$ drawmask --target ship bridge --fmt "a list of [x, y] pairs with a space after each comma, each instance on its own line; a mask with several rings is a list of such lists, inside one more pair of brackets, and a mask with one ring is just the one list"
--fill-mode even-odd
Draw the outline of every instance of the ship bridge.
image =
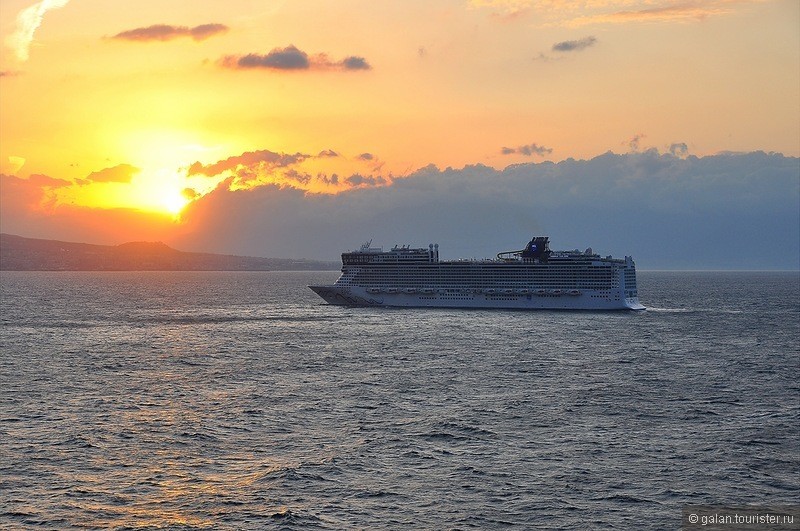
[[403, 246], [396, 245], [388, 251], [383, 251], [383, 249], [370, 247], [371, 241], [361, 246], [358, 251], [349, 251], [342, 254], [342, 262], [344, 266], [352, 265], [375, 264], [424, 263], [435, 263], [439, 261], [438, 244], [430, 244], [428, 249], [422, 248], [411, 248], [407, 245]]

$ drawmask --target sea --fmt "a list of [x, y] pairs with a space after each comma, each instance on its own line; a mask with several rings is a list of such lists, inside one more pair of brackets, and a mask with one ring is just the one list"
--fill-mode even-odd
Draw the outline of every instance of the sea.
[[800, 278], [799, 272], [638, 272], [639, 293], [646, 312], [591, 312], [358, 308], [327, 305], [306, 286], [334, 281], [338, 272], [4, 272], [0, 273], [0, 529], [220, 529], [224, 530], [565, 529], [680, 529], [682, 508], [692, 504], [778, 505], [797, 503], [800, 497]]

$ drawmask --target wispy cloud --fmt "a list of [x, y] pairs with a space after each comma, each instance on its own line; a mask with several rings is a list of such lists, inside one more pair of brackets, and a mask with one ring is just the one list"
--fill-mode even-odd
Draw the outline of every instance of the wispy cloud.
[[193, 163], [188, 170], [189, 175], [201, 174], [211, 177], [219, 175], [226, 171], [236, 170], [239, 175], [243, 176], [256, 170], [268, 171], [276, 168], [287, 167], [302, 161], [310, 156], [300, 153], [290, 154], [278, 153], [267, 150], [259, 150], [257, 151], [245, 152], [237, 156], [232, 156], [213, 164], [205, 165], [199, 162]]
[[182, 37], [189, 37], [196, 41], [202, 41], [215, 35], [227, 32], [229, 29], [227, 25], [216, 23], [210, 23], [192, 27], [161, 24], [153, 25], [120, 32], [112, 37], [114, 39], [142, 42], [153, 41], [167, 41]]
[[541, 146], [535, 143], [519, 146], [515, 148], [504, 147], [500, 150], [503, 155], [521, 154], [527, 156], [538, 156], [543, 157], [552, 153], [552, 148]]
[[552, 47], [552, 51], [557, 52], [564, 52], [581, 51], [596, 44], [597, 40], [595, 36], [589, 36], [582, 39], [576, 40], [563, 41], [555, 44]]
[[495, 18], [506, 22], [519, 18], [531, 10], [537, 2], [530, 0], [469, 0], [469, 5], [475, 8], [487, 8], [491, 10], [491, 15]]
[[263, 69], [277, 71], [292, 71], [316, 69], [331, 69], [348, 71], [367, 70], [372, 69], [364, 57], [356, 56], [350, 56], [340, 61], [331, 60], [325, 53], [312, 56], [292, 45], [282, 48], [275, 48], [266, 54], [251, 53], [244, 55], [229, 55], [222, 58], [219, 63], [225, 68], [241, 70], [254, 69]]
[[628, 140], [627, 144], [631, 152], [638, 152], [640, 149], [640, 144], [642, 139], [646, 137], [646, 135], [642, 133], [638, 133]]
[[134, 175], [138, 174], [141, 169], [128, 164], [120, 164], [116, 166], [107, 168], [102, 170], [90, 173], [80, 184], [99, 183], [108, 183], [112, 182], [121, 183], [130, 183]]
[[513, 20], [528, 12], [533, 13], [548, 26], [578, 27], [595, 24], [616, 24], [654, 22], [690, 22], [703, 20], [710, 17], [728, 14], [744, 6], [761, 0], [649, 0], [645, 2], [631, 0], [468, 0], [468, 5], [472, 8], [480, 8], [489, 10], [490, 16], [507, 21]]
[[14, 51], [16, 58], [23, 63], [29, 59], [29, 49], [34, 37], [34, 34], [41, 24], [45, 13], [50, 10], [63, 7], [67, 4], [69, 0], [41, 0], [41, 1], [19, 12], [16, 19], [16, 28], [14, 32], [5, 39], [6, 45]]
[[622, 24], [652, 22], [696, 22], [714, 16], [725, 15], [735, 10], [735, 4], [750, 3], [746, 0], [738, 1], [724, 0], [688, 1], [661, 0], [652, 7], [641, 9], [623, 9], [629, 6], [622, 2], [610, 3], [610, 9], [591, 14], [583, 15], [567, 19], [564, 25], [573, 27], [586, 26], [592, 24]]
[[3, 172], [7, 171], [11, 174], [15, 174], [26, 164], [26, 159], [23, 157], [12, 155], [11, 154], [8, 158], [6, 163], [2, 163], [0, 166]]

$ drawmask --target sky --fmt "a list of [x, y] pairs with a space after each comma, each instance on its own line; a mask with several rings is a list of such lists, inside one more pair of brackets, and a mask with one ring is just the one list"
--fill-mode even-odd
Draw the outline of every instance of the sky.
[[800, 3], [795, 0], [542, 0], [252, 1], [2, 0], [0, 10], [0, 231], [24, 236], [106, 244], [158, 240], [183, 250], [330, 260], [370, 239], [376, 245], [439, 243], [443, 257], [482, 257], [522, 247], [534, 234], [550, 235], [554, 249], [593, 248], [602, 254], [633, 255], [641, 269], [799, 269], [800, 261]]

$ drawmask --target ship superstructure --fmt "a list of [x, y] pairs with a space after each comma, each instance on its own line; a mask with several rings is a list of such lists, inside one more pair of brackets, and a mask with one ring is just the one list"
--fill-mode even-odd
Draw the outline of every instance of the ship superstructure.
[[396, 246], [387, 251], [364, 243], [358, 251], [349, 251], [342, 254], [342, 274], [332, 286], [309, 286], [330, 304], [368, 306], [497, 308], [533, 309], [611, 310], [616, 309], [640, 310], [645, 308], [639, 303], [634, 260], [629, 255], [622, 259], [594, 254], [590, 248], [584, 251], [550, 251], [548, 237], [535, 237], [522, 250], [499, 253], [495, 259], [473, 260], [440, 260], [438, 244], [423, 248]]

